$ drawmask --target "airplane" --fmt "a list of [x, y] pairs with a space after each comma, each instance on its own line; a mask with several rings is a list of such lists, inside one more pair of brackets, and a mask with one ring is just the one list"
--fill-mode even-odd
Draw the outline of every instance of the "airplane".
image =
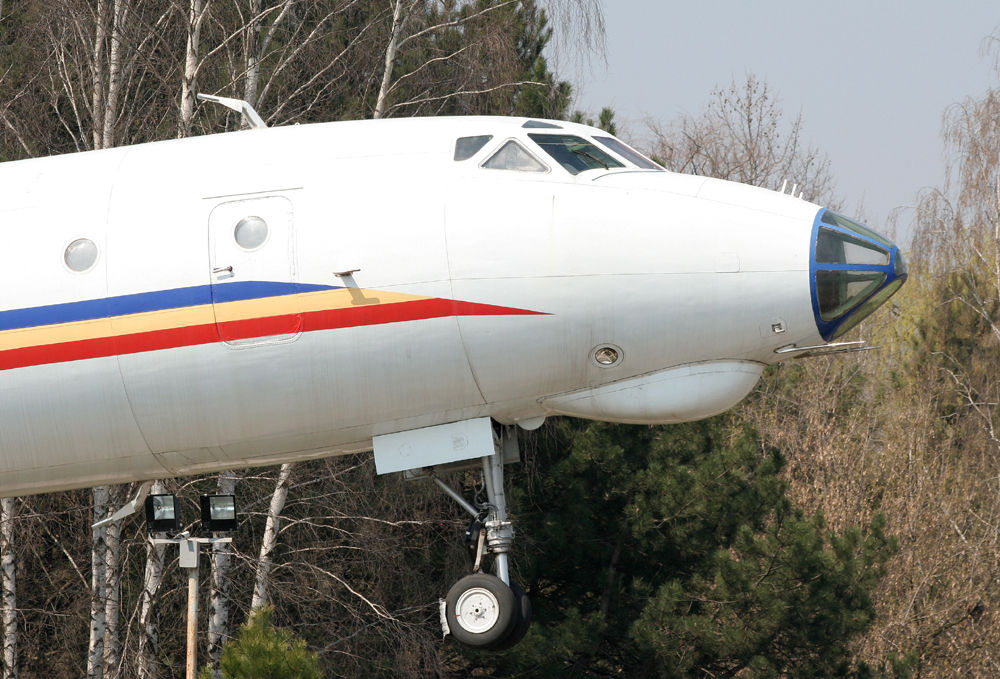
[[[243, 112], [251, 129], [0, 164], [0, 258], [0, 497], [142, 481], [132, 509], [155, 479], [373, 450], [378, 473], [405, 472], [429, 477], [477, 519], [475, 570], [452, 587], [442, 605], [443, 630], [468, 647], [499, 649], [517, 642], [530, 624], [530, 601], [510, 576], [508, 554], [514, 535], [504, 496], [503, 464], [517, 458], [515, 428], [534, 429], [555, 414], [642, 425], [701, 419], [727, 410], [748, 395], [766, 366], [794, 357], [857, 349], [858, 342], [836, 341], [894, 294], [907, 278], [906, 262], [895, 244], [865, 226], [794, 194], [668, 171], [601, 129], [563, 121], [497, 117], [454, 117], [366, 120], [267, 128], [245, 101], [204, 97]], [[440, 479], [443, 469], [481, 464], [490, 501], [474, 506]], [[493, 575], [482, 571], [482, 555], [493, 555]]]

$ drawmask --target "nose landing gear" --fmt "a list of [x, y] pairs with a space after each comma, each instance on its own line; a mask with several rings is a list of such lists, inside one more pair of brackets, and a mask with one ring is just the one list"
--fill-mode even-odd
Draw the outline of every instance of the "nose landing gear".
[[[429, 478], [473, 517], [465, 538], [475, 549], [473, 572], [459, 580], [439, 603], [440, 620], [443, 634], [452, 636], [462, 644], [479, 649], [502, 650], [519, 642], [527, 632], [532, 618], [532, 606], [523, 589], [510, 579], [509, 554], [514, 537], [514, 529], [508, 518], [503, 475], [505, 462], [514, 462], [519, 459], [515, 426], [495, 428], [490, 418], [482, 417], [372, 437], [376, 468], [379, 474], [402, 472], [407, 479]], [[486, 497], [478, 496], [474, 504], [437, 477], [437, 472], [474, 468], [480, 462]], [[482, 571], [483, 556], [492, 555], [492, 575]], [[536, 426], [542, 421], [538, 419], [530, 421]]]
[[[528, 631], [532, 616], [530, 600], [520, 585], [510, 580], [508, 555], [514, 538], [513, 527], [507, 516], [503, 479], [504, 448], [517, 445], [514, 430], [505, 428], [501, 437], [495, 440], [494, 453], [482, 458], [483, 478], [488, 500], [478, 507], [474, 506], [436, 476], [430, 475], [437, 485], [475, 517], [467, 537], [476, 542], [476, 555], [473, 573], [464, 577], [452, 586], [441, 604], [442, 629], [464, 645], [477, 649], [502, 650], [517, 644]], [[493, 575], [481, 571], [482, 556], [493, 554]]]

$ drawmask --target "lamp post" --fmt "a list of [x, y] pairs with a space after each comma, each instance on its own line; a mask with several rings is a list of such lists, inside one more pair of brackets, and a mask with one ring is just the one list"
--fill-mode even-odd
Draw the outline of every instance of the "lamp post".
[[[227, 543], [232, 541], [232, 537], [192, 537], [185, 531], [173, 538], [149, 538], [153, 544], [177, 544], [180, 552], [179, 566], [187, 572], [188, 590], [186, 660], [186, 679], [196, 679], [197, 669], [197, 645], [200, 548], [202, 544]], [[235, 530], [237, 522], [234, 495], [202, 495], [200, 499], [202, 528], [208, 532], [227, 532]], [[177, 498], [171, 494], [147, 496], [145, 504], [147, 526], [150, 533], [178, 531], [180, 526]]]

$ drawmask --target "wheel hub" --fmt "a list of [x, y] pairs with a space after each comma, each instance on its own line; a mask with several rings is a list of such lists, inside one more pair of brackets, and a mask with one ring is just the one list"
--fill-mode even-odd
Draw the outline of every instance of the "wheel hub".
[[475, 587], [468, 590], [461, 595], [455, 605], [455, 617], [460, 626], [470, 633], [481, 634], [491, 629], [496, 623], [499, 618], [499, 604], [495, 596], [485, 588]]

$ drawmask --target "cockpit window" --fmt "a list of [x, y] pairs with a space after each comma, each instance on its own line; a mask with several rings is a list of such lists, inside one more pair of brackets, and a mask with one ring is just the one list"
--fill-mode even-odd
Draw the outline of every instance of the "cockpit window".
[[880, 266], [889, 264], [889, 251], [871, 242], [846, 233], [825, 228], [819, 228], [816, 246], [816, 261], [820, 263], [854, 264], [875, 265]]
[[879, 234], [861, 224], [836, 213], [827, 210], [822, 213], [821, 221], [832, 226], [836, 226], [845, 229], [850, 230], [876, 241], [888, 249], [893, 247], [891, 242]]
[[881, 290], [874, 294], [867, 300], [850, 316], [838, 327], [838, 336], [842, 335], [857, 325], [879, 307], [894, 294], [895, 294], [905, 281], [907, 276], [903, 276], [892, 281]]
[[606, 136], [598, 136], [594, 135], [594, 140], [605, 146], [642, 169], [646, 169], [663, 171], [663, 168], [630, 147], [614, 137]]
[[826, 321], [838, 319], [860, 303], [883, 284], [887, 277], [885, 273], [864, 271], [819, 271], [816, 275], [816, 288], [821, 318]]
[[574, 175], [586, 170], [599, 169], [622, 168], [624, 165], [594, 144], [579, 136], [560, 134], [529, 134], [528, 136], [568, 171]]
[[520, 144], [514, 140], [509, 140], [481, 166], [490, 169], [512, 170], [530, 172], [548, 172], [548, 167], [536, 158]]
[[480, 150], [492, 139], [492, 135], [480, 135], [478, 136], [461, 137], [456, 140], [454, 155], [454, 161], [460, 161], [467, 160], [473, 156]]

